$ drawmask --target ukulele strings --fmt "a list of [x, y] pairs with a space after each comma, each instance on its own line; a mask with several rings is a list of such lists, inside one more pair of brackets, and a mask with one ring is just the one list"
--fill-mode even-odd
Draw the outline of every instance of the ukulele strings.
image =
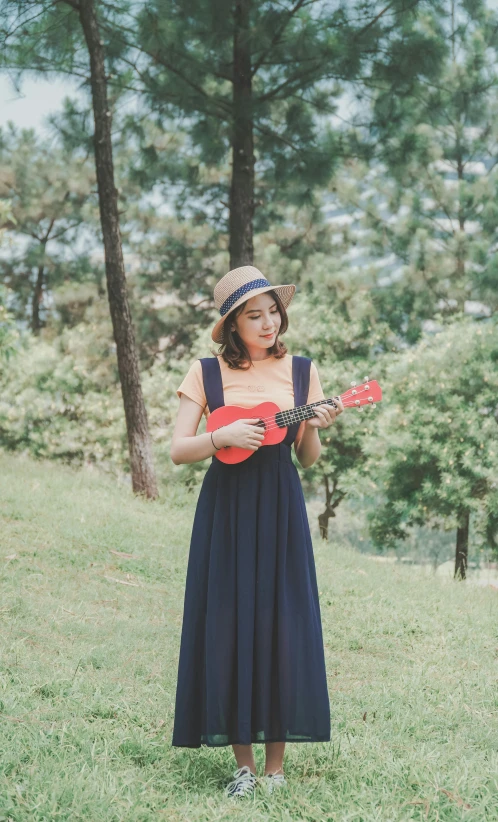
[[[266, 430], [270, 430], [274, 428], [286, 427], [284, 426], [279, 426], [275, 420], [276, 414], [269, 417], [263, 418], [259, 418], [264, 422], [273, 423], [268, 426]], [[275, 413], [287, 414], [291, 414], [297, 412], [302, 412], [307, 407], [311, 407], [311, 403], [309, 406], [302, 406], [289, 409], [283, 412], [277, 412]], [[356, 406], [356, 399], [349, 403], [343, 402], [343, 407], [362, 407], [360, 406]], [[345, 393], [341, 399], [351, 399], [354, 395], [351, 394], [348, 398]], [[296, 421], [301, 422], [309, 417], [298, 417]], [[327, 404], [324, 400], [317, 404]]]
[[[264, 423], [268, 422], [272, 424], [265, 425], [265, 431], [267, 432], [276, 429], [281, 429], [294, 423], [291, 422], [283, 426], [278, 425], [275, 420], [276, 414], [269, 417], [261, 418]], [[351, 393], [346, 392], [341, 397], [344, 407], [362, 407], [356, 405], [356, 397], [354, 401], [349, 403], [344, 402], [344, 400], [351, 399], [356, 396]], [[290, 409], [284, 412], [275, 412], [278, 413], [283, 413], [302, 412], [303, 409], [312, 405], [313, 404], [301, 406]], [[299, 418], [295, 422], [301, 422], [311, 417], [305, 417]], [[326, 404], [323, 400], [319, 404]], [[362, 392], [366, 392], [365, 388]], [[368, 403], [371, 405], [374, 403]]]
[[[265, 433], [275, 429], [281, 429], [281, 431], [284, 427], [288, 427], [295, 423], [289, 422], [283, 425], [278, 425], [275, 421], [274, 423], [265, 426]], [[347, 404], [343, 403], [343, 408], [352, 407], [361, 407], [363, 406], [358, 406], [354, 403]], [[307, 419], [311, 419], [311, 417], [302, 417], [293, 421], [296, 422], [301, 422]], [[368, 403], [369, 405], [373, 405], [375, 403]], [[273, 418], [266, 418], [270, 420]]]

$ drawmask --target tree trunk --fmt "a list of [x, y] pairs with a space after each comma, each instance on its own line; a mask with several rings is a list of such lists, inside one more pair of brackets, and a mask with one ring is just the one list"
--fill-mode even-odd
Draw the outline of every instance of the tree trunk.
[[345, 495], [340, 492], [333, 503], [332, 500], [337, 488], [337, 481], [334, 479], [332, 489], [330, 489], [328, 476], [324, 476], [325, 496], [325, 509], [318, 517], [319, 530], [321, 538], [328, 541], [328, 527], [329, 519], [336, 516], [335, 510]]
[[466, 574], [468, 559], [469, 525], [470, 515], [468, 511], [462, 515], [457, 528], [456, 545], [455, 568], [454, 577], [464, 579], [466, 578]]
[[158, 495], [150, 443], [147, 414], [143, 399], [135, 338], [128, 301], [119, 220], [117, 192], [114, 181], [111, 129], [111, 113], [108, 106], [104, 53], [95, 7], [94, 0], [81, 0], [77, 7], [89, 54], [92, 98], [95, 128], [94, 145], [100, 215], [105, 251], [105, 266], [108, 298], [117, 352], [117, 360], [127, 428], [133, 491], [155, 499]]
[[335, 516], [335, 512], [326, 505], [325, 509], [322, 513], [318, 515], [319, 530], [321, 538], [328, 541], [328, 524], [329, 518]]
[[234, 15], [233, 80], [232, 166], [230, 198], [229, 237], [230, 269], [240, 266], [253, 263], [254, 172], [251, 58], [250, 37], [250, 16], [251, 0], [235, 0]]
[[37, 279], [35, 285], [32, 302], [32, 309], [31, 326], [33, 334], [38, 335], [41, 329], [40, 312], [40, 306], [43, 296], [44, 265], [42, 262], [38, 268]]
[[[463, 165], [463, 156], [461, 152], [460, 141], [457, 137], [457, 169], [459, 185], [458, 198], [458, 220], [460, 233], [465, 234], [465, 215], [464, 206], [462, 200], [462, 184], [464, 180]], [[456, 273], [458, 278], [457, 285], [457, 289], [464, 282], [466, 274], [465, 257], [465, 250], [462, 246], [462, 238], [460, 237], [458, 243], [456, 254]], [[464, 298], [459, 299], [459, 307], [463, 312], [464, 306]]]

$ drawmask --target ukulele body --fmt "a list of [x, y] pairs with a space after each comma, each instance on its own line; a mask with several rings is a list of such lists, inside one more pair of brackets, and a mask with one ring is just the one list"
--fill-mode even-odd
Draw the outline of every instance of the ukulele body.
[[[328, 403], [337, 408], [336, 398], [328, 398], [305, 405], [281, 411], [277, 404], [269, 401], [262, 403], [251, 408], [245, 408], [233, 405], [221, 406], [213, 411], [207, 419], [206, 430], [209, 433], [242, 418], [258, 420], [263, 419], [265, 426], [264, 438], [261, 442], [261, 446], [278, 444], [285, 439], [289, 425], [316, 416], [314, 408], [323, 403]], [[369, 381], [365, 377], [365, 383], [358, 386], [354, 382], [352, 387], [342, 394], [340, 398], [344, 407], [355, 407], [360, 411], [365, 404], [373, 406], [382, 399], [382, 391], [380, 385], [375, 381]], [[233, 464], [241, 462], [257, 452], [235, 446], [225, 446], [216, 451], [215, 457], [224, 463]], [[280, 414], [279, 423], [287, 422], [288, 425], [277, 425], [276, 414]]]
[[[233, 405], [227, 406], [221, 406], [213, 411], [209, 416], [206, 425], [206, 432], [214, 431], [239, 419], [245, 419], [252, 418], [256, 421], [273, 417], [280, 412], [279, 406], [272, 402], [267, 401], [251, 408], [245, 408]], [[233, 464], [241, 462], [257, 452], [235, 446], [225, 446], [216, 452], [216, 457], [221, 461], [228, 464]], [[283, 441], [288, 430], [287, 426], [278, 428], [273, 420], [266, 427], [264, 437], [260, 446], [277, 444]]]

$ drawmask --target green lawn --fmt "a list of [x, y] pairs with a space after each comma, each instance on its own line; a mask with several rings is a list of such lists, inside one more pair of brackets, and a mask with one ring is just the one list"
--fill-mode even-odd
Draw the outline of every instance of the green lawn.
[[[0, 820], [39, 822], [49, 820], [191, 820], [354, 820], [360, 822], [411, 820], [498, 820], [498, 591], [429, 577], [414, 569], [376, 562], [344, 545], [314, 541], [321, 603], [331, 708], [332, 742], [287, 745], [285, 763], [288, 785], [286, 792], [233, 802], [222, 795], [236, 765], [231, 748], [179, 749], [170, 746], [187, 556], [196, 496], [170, 486], [156, 503], [135, 499], [130, 490], [105, 477], [0, 454]], [[265, 746], [256, 745], [258, 768], [261, 773]], [[131, 553], [128, 559], [111, 552]]]

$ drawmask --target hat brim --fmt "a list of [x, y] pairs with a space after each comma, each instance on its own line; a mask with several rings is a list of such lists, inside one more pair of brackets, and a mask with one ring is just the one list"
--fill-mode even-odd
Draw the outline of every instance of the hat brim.
[[230, 313], [238, 306], [254, 296], [269, 291], [275, 291], [281, 300], [286, 309], [289, 305], [296, 291], [296, 287], [293, 283], [275, 286], [267, 286], [255, 289], [247, 294], [243, 295], [240, 299], [235, 302], [228, 313], [217, 322], [212, 331], [211, 336], [214, 342], [223, 343], [223, 336], [224, 324]]

